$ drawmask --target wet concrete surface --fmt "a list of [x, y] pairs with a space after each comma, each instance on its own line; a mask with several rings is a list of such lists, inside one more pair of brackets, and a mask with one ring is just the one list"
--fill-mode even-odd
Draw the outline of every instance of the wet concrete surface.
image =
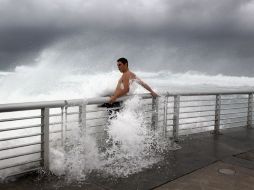
[[91, 174], [85, 182], [68, 184], [62, 179], [52, 175], [50, 176], [44, 176], [33, 174], [20, 177], [14, 181], [10, 181], [0, 184], [0, 189], [14, 189], [18, 190], [33, 189], [49, 190], [52, 189], [65, 189], [74, 190], [78, 189], [101, 190], [143, 190], [159, 188], [166, 184], [171, 183], [175, 180], [213, 164], [217, 163], [218, 161], [238, 167], [245, 168], [249, 170], [254, 170], [254, 164], [253, 160], [243, 159], [240, 155], [246, 154], [248, 158], [252, 155], [254, 148], [254, 129], [248, 129], [241, 127], [242, 128], [237, 128], [222, 130], [222, 135], [215, 136], [209, 132], [202, 133], [181, 137], [178, 143], [182, 148], [178, 150], [170, 151], [166, 152], [164, 156], [164, 160], [151, 167], [152, 168], [145, 169], [141, 172], [131, 175], [125, 178], [115, 178], [107, 176], [103, 176], [98, 174]]
[[177, 179], [171, 182], [156, 188], [156, 190], [167, 190], [171, 189], [184, 190], [188, 189], [189, 190], [205, 190], [203, 189], [212, 190], [220, 190], [218, 189], [225, 190], [254, 190], [254, 171], [246, 168], [233, 165], [219, 161], [215, 163], [184, 176]]

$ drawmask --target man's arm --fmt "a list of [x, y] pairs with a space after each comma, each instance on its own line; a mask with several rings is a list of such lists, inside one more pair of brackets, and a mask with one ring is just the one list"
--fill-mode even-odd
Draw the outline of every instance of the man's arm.
[[[111, 96], [110, 103], [112, 103], [116, 101], [116, 99], [127, 94], [129, 91], [129, 76], [127, 74], [123, 74], [122, 79], [123, 87], [125, 88], [121, 89], [120, 85], [122, 84], [118, 84], [118, 85], [115, 91], [113, 96]], [[118, 82], [121, 83], [121, 81]]]
[[150, 86], [145, 83], [145, 82], [140, 79], [141, 78], [136, 77], [139, 84], [144, 88], [150, 92], [153, 97], [158, 97], [159, 95], [152, 90]]

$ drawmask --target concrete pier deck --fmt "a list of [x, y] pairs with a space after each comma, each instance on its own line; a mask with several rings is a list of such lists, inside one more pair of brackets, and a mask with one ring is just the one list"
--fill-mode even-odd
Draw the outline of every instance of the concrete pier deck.
[[215, 136], [209, 132], [201, 133], [182, 137], [178, 143], [182, 148], [178, 150], [167, 152], [163, 161], [158, 163], [151, 168], [145, 169], [141, 172], [137, 173], [126, 178], [111, 178], [103, 176], [91, 175], [84, 183], [68, 184], [60, 178], [53, 176], [46, 176], [34, 174], [23, 176], [13, 181], [10, 181], [0, 184], [0, 190], [27, 190], [31, 189], [44, 190], [58, 189], [65, 190], [79, 190], [83, 189], [92, 190], [142, 190], [153, 189], [158, 190], [175, 189], [180, 190], [184, 189], [197, 190], [202, 189], [214, 190], [222, 189], [224, 190], [229, 189], [240, 190], [244, 189], [249, 190], [254, 189], [254, 129], [247, 129], [242, 127], [240, 128], [226, 129], [221, 131], [222, 135]]

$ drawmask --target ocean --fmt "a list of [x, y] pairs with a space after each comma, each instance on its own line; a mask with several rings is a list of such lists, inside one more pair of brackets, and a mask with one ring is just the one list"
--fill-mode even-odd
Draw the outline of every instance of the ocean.
[[[78, 98], [84, 98], [99, 97], [106, 94], [112, 93], [121, 74], [117, 69], [110, 71], [92, 71], [78, 70], [58, 67], [54, 67], [47, 65], [38, 65], [36, 66], [18, 66], [14, 72], [0, 72], [0, 103], [28, 102], [35, 101], [71, 99]], [[186, 91], [195, 91], [232, 90], [254, 90], [254, 77], [225, 76], [221, 74], [215, 75], [210, 75], [193, 71], [182, 73], [173, 73], [169, 71], [150, 72], [142, 71], [134, 71], [134, 73], [152, 87], [158, 93]], [[134, 93], [143, 93], [147, 92], [139, 86]]]

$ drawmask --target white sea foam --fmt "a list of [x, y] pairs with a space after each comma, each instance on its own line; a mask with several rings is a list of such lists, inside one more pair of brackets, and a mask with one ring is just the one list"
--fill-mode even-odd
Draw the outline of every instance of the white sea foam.
[[[78, 70], [66, 68], [60, 68], [59, 66], [53, 67], [47, 64], [39, 64], [36, 66], [21, 66], [16, 68], [15, 72], [2, 74], [0, 78], [0, 103], [49, 100], [80, 98], [87, 98], [111, 94], [114, 89], [120, 74], [118, 71], [97, 72], [82, 72]], [[188, 90], [192, 91], [220, 89], [227, 90], [227, 89], [234, 90], [242, 89], [247, 90], [253, 90], [254, 78], [248, 77], [241, 77], [217, 75], [213, 76], [195, 72], [179, 73], [172, 73], [168, 71], [163, 71], [154, 73], [150, 72], [137, 71], [136, 74], [156, 90], [161, 92], [170, 91]], [[145, 90], [139, 87], [136, 92], [146, 92]]]

